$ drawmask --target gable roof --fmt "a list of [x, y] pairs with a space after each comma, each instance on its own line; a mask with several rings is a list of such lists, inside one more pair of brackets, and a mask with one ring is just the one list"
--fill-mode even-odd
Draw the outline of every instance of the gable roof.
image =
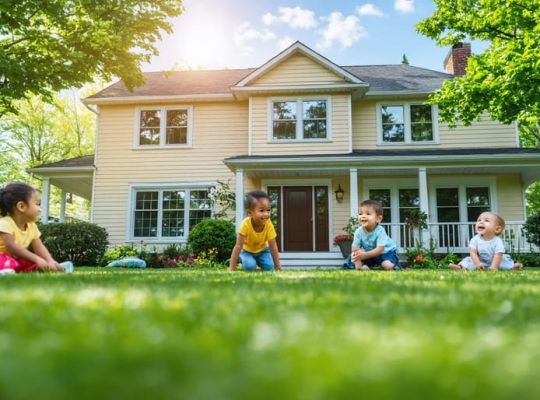
[[[420, 95], [428, 94], [441, 87], [445, 80], [452, 79], [453, 75], [403, 64], [391, 65], [375, 65], [339, 66], [314, 51], [300, 42], [296, 42], [258, 68], [159, 72], [148, 72], [143, 74], [145, 83], [130, 92], [121, 80], [95, 94], [84, 99], [85, 104], [116, 103], [128, 103], [160, 101], [187, 101], [232, 100], [243, 97], [247, 93], [256, 93], [282, 91], [286, 90], [290, 92], [299, 91], [341, 91], [346, 90], [359, 91], [367, 96]], [[249, 84], [280, 64], [286, 59], [296, 54], [302, 54], [344, 79], [345, 83], [312, 85], [301, 84], [288, 86], [262, 87], [250, 87]]]

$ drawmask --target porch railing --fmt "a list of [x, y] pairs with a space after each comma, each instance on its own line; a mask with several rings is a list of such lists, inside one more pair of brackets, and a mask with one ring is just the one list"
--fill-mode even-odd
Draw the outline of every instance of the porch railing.
[[[396, 243], [401, 253], [407, 248], [413, 247], [420, 243], [426, 247], [433, 246], [435, 251], [440, 253], [445, 252], [466, 253], [470, 251], [468, 245], [470, 240], [475, 234], [475, 223], [429, 223], [427, 229], [423, 230], [420, 233], [417, 228], [411, 229], [407, 224], [401, 223], [397, 224], [389, 223], [381, 223], [388, 234]], [[522, 229], [523, 225], [523, 221], [511, 221], [506, 223], [505, 229], [501, 237], [505, 245], [506, 251], [514, 253], [521, 252], [536, 252], [540, 251], [537, 247], [527, 242]]]

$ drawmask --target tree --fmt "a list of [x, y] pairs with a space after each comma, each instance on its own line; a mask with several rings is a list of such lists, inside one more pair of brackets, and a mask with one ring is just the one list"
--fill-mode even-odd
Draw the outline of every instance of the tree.
[[453, 126], [459, 121], [466, 125], [479, 118], [484, 111], [488, 112], [492, 118], [507, 124], [517, 121], [523, 126], [537, 133], [540, 126], [540, 36], [538, 25], [540, 18], [540, 0], [434, 0], [437, 10], [430, 16], [416, 25], [417, 31], [435, 40], [438, 45], [446, 46], [469, 40], [489, 41], [489, 46], [484, 52], [469, 57], [466, 75], [446, 82], [439, 91], [435, 92], [429, 101], [439, 105], [439, 117]]
[[404, 53], [402, 57], [402, 59], [401, 63], [407, 65], [409, 65], [409, 61], [405, 53]]
[[144, 83], [140, 67], [141, 63], [149, 61], [157, 52], [154, 43], [161, 38], [161, 31], [171, 33], [171, 24], [167, 19], [179, 15], [182, 11], [181, 0], [121, 0], [111, 1], [89, 0], [3, 0], [0, 4], [0, 117], [8, 111], [16, 112], [13, 101], [28, 98], [30, 93], [42, 95], [50, 99], [55, 92], [71, 87], [80, 87], [98, 77], [109, 80], [114, 76], [120, 77], [129, 89]]

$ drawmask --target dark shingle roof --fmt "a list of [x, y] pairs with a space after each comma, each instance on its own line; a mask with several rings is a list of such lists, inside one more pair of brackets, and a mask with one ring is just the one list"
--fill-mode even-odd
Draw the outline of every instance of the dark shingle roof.
[[370, 84], [369, 92], [413, 92], [426, 93], [439, 89], [444, 81], [454, 77], [450, 74], [403, 64], [396, 65], [376, 65], [354, 66], [348, 66], [342, 67], [364, 81]]
[[[145, 82], [144, 86], [135, 88], [131, 93], [121, 80], [117, 82], [88, 98], [93, 99], [123, 97], [152, 96], [204, 95], [213, 94], [230, 94], [230, 88], [257, 69], [249, 68], [246, 69], [204, 70], [164, 72], [148, 72], [143, 74]], [[444, 81], [452, 78], [453, 76], [445, 73], [403, 64], [397, 65], [383, 65], [351, 66], [341, 67], [370, 85], [369, 92], [401, 92], [408, 93], [412, 92], [425, 93], [431, 92], [441, 87]]]
[[91, 155], [81, 156], [47, 164], [41, 165], [32, 169], [49, 168], [69, 168], [86, 167], [90, 167], [94, 166], [94, 154]]
[[185, 71], [159, 72], [148, 72], [143, 74], [145, 82], [144, 86], [135, 88], [131, 93], [121, 80], [117, 82], [90, 97], [88, 99], [118, 97], [153, 96], [164, 96], [230, 93], [230, 87], [255, 70], [255, 68], [245, 69], [207, 70]]

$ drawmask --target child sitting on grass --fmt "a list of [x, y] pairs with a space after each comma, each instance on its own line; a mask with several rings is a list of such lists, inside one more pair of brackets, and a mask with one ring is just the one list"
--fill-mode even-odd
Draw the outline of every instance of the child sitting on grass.
[[[32, 187], [23, 183], [10, 183], [0, 190], [0, 247], [0, 275], [12, 274], [16, 272], [41, 271], [64, 271], [72, 268], [72, 264], [68, 262], [61, 264], [54, 260], [40, 239], [41, 234], [35, 222], [40, 212], [38, 192]], [[27, 250], [31, 244], [33, 252]]]
[[380, 264], [383, 270], [401, 269], [400, 263], [396, 250], [396, 245], [386, 233], [384, 229], [380, 224], [383, 217], [383, 209], [380, 203], [374, 200], [365, 200], [360, 205], [358, 219], [359, 227], [355, 230], [352, 247], [351, 259], [355, 266], [355, 270], [368, 270], [376, 264]]
[[478, 218], [475, 227], [476, 234], [471, 240], [469, 244], [470, 250], [470, 256], [466, 257], [458, 264], [449, 263], [449, 268], [456, 270], [472, 270], [477, 269], [481, 270], [485, 269], [494, 270], [503, 269], [501, 270], [522, 269], [522, 264], [514, 262], [509, 256], [504, 254], [505, 250], [503, 240], [498, 236], [504, 231], [505, 225], [505, 220], [498, 215], [492, 212], [483, 212]]
[[268, 195], [262, 191], [253, 191], [246, 194], [246, 206], [248, 217], [243, 220], [240, 226], [236, 243], [232, 251], [228, 270], [235, 271], [239, 258], [244, 270], [249, 271], [255, 270], [257, 265], [264, 270], [280, 270], [280, 262], [276, 239], [277, 234], [270, 219], [270, 205]]

